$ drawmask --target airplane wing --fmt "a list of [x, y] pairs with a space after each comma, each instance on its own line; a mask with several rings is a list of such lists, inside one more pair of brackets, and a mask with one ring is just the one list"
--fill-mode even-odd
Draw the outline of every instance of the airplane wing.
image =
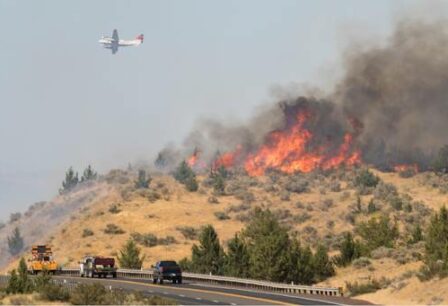
[[118, 42], [119, 40], [118, 32], [115, 28], [113, 31], [112, 37], [114, 41]]

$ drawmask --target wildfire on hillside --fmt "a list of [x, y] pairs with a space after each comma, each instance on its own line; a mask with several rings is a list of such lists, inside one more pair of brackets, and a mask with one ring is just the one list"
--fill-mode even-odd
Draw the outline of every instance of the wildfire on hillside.
[[[318, 108], [313, 108], [314, 104], [307, 101], [300, 101], [300, 103], [283, 106], [285, 123], [282, 128], [269, 132], [264, 138], [264, 142], [259, 146], [251, 148], [238, 145], [235, 150], [216, 155], [210, 164], [211, 169], [216, 169], [220, 167], [231, 168], [237, 167], [242, 168], [251, 176], [261, 176], [268, 170], [277, 170], [281, 172], [290, 174], [296, 172], [310, 172], [316, 169], [328, 170], [343, 166], [351, 166], [361, 163], [361, 152], [356, 146], [354, 140], [356, 133], [346, 132], [341, 135], [326, 135], [320, 139], [316, 139], [315, 133], [312, 129], [320, 129], [319, 125], [314, 123], [317, 116], [323, 116], [317, 112]], [[194, 153], [187, 159], [187, 163], [193, 168], [206, 161], [201, 160], [200, 151], [196, 148]]]

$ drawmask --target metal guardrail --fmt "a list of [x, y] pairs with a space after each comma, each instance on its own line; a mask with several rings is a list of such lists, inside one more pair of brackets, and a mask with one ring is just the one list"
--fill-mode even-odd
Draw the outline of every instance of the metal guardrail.
[[[343, 296], [342, 288], [329, 287], [311, 286], [287, 284], [256, 280], [232, 277], [212, 275], [183, 272], [182, 275], [183, 279], [199, 282], [206, 282], [239, 287], [256, 289], [283, 293], [296, 294], [308, 294], [330, 296]], [[152, 270], [117, 269], [117, 276], [142, 279], [152, 279], [153, 275]], [[63, 275], [79, 276], [79, 268], [64, 268], [59, 272]]]

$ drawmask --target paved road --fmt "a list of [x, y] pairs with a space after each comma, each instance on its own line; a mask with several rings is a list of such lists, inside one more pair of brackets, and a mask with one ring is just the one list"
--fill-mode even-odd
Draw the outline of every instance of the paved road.
[[288, 304], [311, 305], [329, 305], [352, 304], [365, 304], [365, 302], [353, 300], [345, 298], [333, 298], [307, 295], [308, 296], [302, 296], [264, 292], [256, 290], [248, 290], [216, 285], [187, 282], [181, 285], [165, 284], [164, 285], [154, 284], [147, 280], [140, 280], [123, 278], [115, 279], [89, 279], [74, 277], [62, 276], [58, 276], [57, 279], [65, 279], [70, 282], [99, 282], [106, 286], [110, 286], [127, 290], [137, 290], [148, 294], [152, 294], [172, 299], [183, 305], [283, 305]]

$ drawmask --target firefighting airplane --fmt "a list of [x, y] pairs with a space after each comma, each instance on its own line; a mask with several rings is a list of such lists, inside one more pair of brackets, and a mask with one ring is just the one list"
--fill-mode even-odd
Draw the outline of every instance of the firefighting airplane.
[[113, 55], [117, 52], [119, 47], [134, 46], [138, 46], [143, 43], [144, 37], [142, 33], [133, 40], [120, 40], [118, 36], [118, 32], [115, 28], [113, 31], [112, 37], [104, 36], [102, 36], [100, 40], [98, 42], [103, 45], [104, 48], [111, 49]]

